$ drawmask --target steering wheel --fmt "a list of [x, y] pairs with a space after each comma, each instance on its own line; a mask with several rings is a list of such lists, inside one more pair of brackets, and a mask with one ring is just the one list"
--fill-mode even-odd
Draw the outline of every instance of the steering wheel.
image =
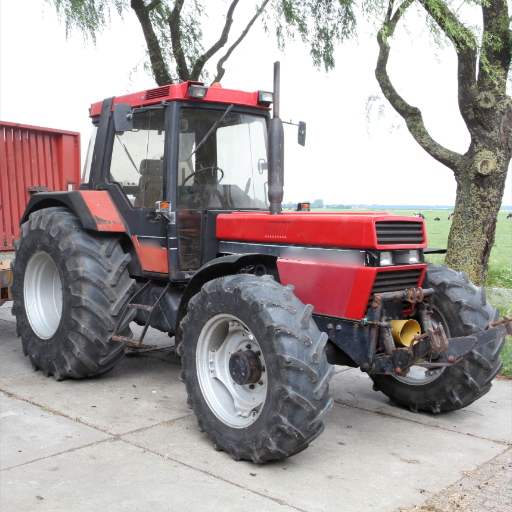
[[204, 184], [198, 179], [197, 181], [199, 186], [205, 186], [203, 193], [202, 202], [208, 203], [212, 193], [218, 198], [220, 202], [222, 207], [228, 207], [230, 206], [226, 200], [216, 187], [221, 182], [224, 177], [224, 172], [220, 167], [216, 166], [212, 166], [205, 168], [201, 169], [192, 173], [183, 181], [182, 186], [186, 185], [185, 184], [190, 178], [206, 171], [220, 171], [222, 175], [220, 179], [216, 180], [215, 184]]
[[[222, 169], [220, 167], [216, 166], [213, 166], [205, 168], [193, 172], [188, 176], [185, 179], [182, 184], [183, 187], [187, 181], [191, 178], [198, 175], [199, 174], [209, 170], [216, 171], [220, 171], [222, 175], [220, 179], [216, 181], [215, 185], [217, 185], [221, 182], [224, 177], [224, 173]], [[201, 184], [202, 185], [203, 184], [199, 182], [199, 184]]]

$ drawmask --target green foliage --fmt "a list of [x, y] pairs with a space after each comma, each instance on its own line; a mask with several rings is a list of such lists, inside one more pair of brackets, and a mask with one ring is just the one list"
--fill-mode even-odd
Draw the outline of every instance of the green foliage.
[[[275, 34], [278, 46], [281, 50], [285, 50], [286, 42], [298, 38], [309, 47], [314, 67], [324, 67], [327, 71], [335, 67], [334, 45], [354, 36], [356, 27], [355, 0], [261, 0], [259, 4], [255, 4], [255, 12], [261, 16], [265, 30]], [[44, 0], [54, 6], [59, 16], [65, 23], [67, 38], [75, 30], [82, 33], [85, 41], [91, 40], [95, 45], [98, 35], [110, 25], [112, 12], [122, 16], [131, 10], [131, 0]], [[203, 0], [184, 0], [179, 17], [179, 40], [190, 71], [204, 54], [202, 24], [207, 21], [208, 11]], [[146, 7], [151, 6], [149, 17], [165, 62], [157, 64], [168, 69], [173, 80], [181, 78], [177, 65], [176, 51], [172, 44], [169, 22], [169, 18], [178, 0], [144, 1]], [[207, 81], [210, 75], [207, 66], [201, 68], [201, 79]], [[154, 71], [155, 63], [151, 63], [147, 54], [144, 70]], [[220, 2], [209, 2], [207, 7], [211, 10], [220, 8]]]
[[60, 19], [64, 19], [67, 38], [74, 28], [82, 33], [86, 42], [90, 37], [95, 45], [97, 36], [105, 28], [109, 25], [111, 18], [111, 10], [113, 9], [118, 15], [122, 16], [129, 6], [129, 0], [44, 0], [48, 3], [53, 4]]

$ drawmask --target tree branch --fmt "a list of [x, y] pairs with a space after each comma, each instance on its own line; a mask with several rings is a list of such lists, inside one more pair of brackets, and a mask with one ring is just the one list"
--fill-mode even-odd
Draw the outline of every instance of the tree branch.
[[458, 63], [458, 94], [459, 108], [462, 116], [470, 132], [472, 127], [475, 123], [474, 118], [474, 106], [478, 96], [478, 90], [476, 82], [477, 46], [474, 34], [457, 17], [442, 0], [419, 0], [421, 4], [429, 15], [437, 24], [453, 44], [457, 53]]
[[147, 46], [152, 69], [156, 83], [160, 86], [168, 84], [172, 81], [167, 69], [162, 53], [161, 47], [152, 25], [149, 14], [150, 10], [156, 7], [160, 2], [160, 0], [154, 0], [147, 8], [143, 0], [131, 0], [131, 6], [138, 18], [143, 31]]
[[239, 1], [240, 0], [233, 0], [227, 12], [225, 24], [220, 37], [218, 41], [200, 57], [196, 61], [192, 70], [191, 75], [191, 80], [198, 80], [206, 62], [226, 44], [233, 21], [232, 15]]
[[173, 51], [173, 55], [177, 64], [177, 70], [179, 78], [184, 81], [190, 80], [190, 76], [184, 52], [181, 43], [180, 23], [181, 19], [181, 12], [185, 0], [176, 0], [173, 10], [169, 16], [168, 20], [171, 36], [171, 42]]
[[150, 12], [158, 5], [163, 1], [161, 0], [153, 0], [151, 3], [146, 6], [146, 9], [148, 13]]
[[378, 32], [377, 39], [380, 49], [375, 74], [382, 91], [386, 98], [395, 110], [405, 121], [410, 132], [416, 141], [428, 154], [454, 171], [458, 168], [462, 155], [445, 148], [432, 139], [425, 127], [422, 117], [421, 111], [416, 107], [409, 105], [398, 93], [392, 84], [387, 72], [387, 65], [390, 49], [388, 42], [388, 38], [393, 36], [397, 24], [405, 11], [413, 2], [413, 0], [405, 0], [397, 10], [391, 19], [392, 5], [393, 0], [390, 0], [389, 4], [390, 8], [382, 29]]
[[506, 1], [496, 0], [492, 0], [482, 4], [484, 35], [479, 63], [478, 83], [480, 92], [483, 88], [488, 90], [492, 88], [496, 88], [495, 83], [497, 76], [492, 76], [494, 70], [494, 75], [499, 74], [503, 75], [497, 88], [502, 94], [506, 94], [506, 86], [507, 74], [510, 67], [512, 56], [512, 31], [510, 30], [507, 6]]
[[217, 66], [217, 75], [213, 81], [218, 83], [222, 79], [225, 73], [225, 68], [224, 70], [223, 65], [228, 59], [236, 48], [245, 37], [258, 17], [262, 14], [270, 0], [265, 0], [262, 4], [248, 24], [238, 39], [231, 46], [223, 57], [218, 61]]

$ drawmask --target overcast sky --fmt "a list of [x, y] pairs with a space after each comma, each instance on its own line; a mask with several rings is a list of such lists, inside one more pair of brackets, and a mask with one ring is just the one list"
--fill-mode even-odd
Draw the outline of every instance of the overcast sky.
[[[314, 68], [307, 48], [298, 42], [288, 44], [285, 55], [279, 52], [274, 38], [264, 33], [261, 23], [256, 23], [247, 37], [225, 64], [226, 73], [222, 81], [222, 87], [245, 90], [272, 90], [273, 61], [281, 60], [281, 115], [284, 120], [307, 121], [307, 147], [297, 146], [295, 127], [285, 126], [285, 202], [321, 199], [328, 203], [407, 204], [454, 204], [456, 188], [453, 173], [426, 154], [416, 143], [401, 120], [387, 107], [387, 116], [379, 121], [374, 114], [369, 125], [366, 121], [365, 108], [368, 97], [379, 92], [374, 72], [378, 50], [377, 41], [370, 35], [371, 27], [360, 24], [359, 39], [336, 48], [336, 69], [327, 74]], [[67, 41], [64, 24], [60, 24], [52, 6], [41, 0], [0, 0], [0, 120], [77, 131], [82, 134], [82, 162], [90, 132], [89, 105], [110, 96], [140, 91], [154, 87], [155, 83], [141, 68], [133, 72], [134, 67], [142, 62], [145, 48], [142, 31], [134, 14], [127, 12], [123, 20], [113, 13], [111, 27], [99, 37], [96, 46], [91, 43], [85, 45], [81, 34], [75, 31]], [[413, 15], [407, 25], [412, 37], [401, 28], [394, 39], [388, 69], [394, 85], [409, 103], [422, 109], [427, 129], [436, 140], [450, 149], [463, 153], [467, 150], [470, 140], [457, 106], [456, 57], [453, 48], [435, 52], [423, 30], [424, 22]], [[224, 1], [207, 0], [209, 17], [204, 26], [206, 46], [217, 37], [227, 5]], [[253, 12], [253, 1], [243, 0], [235, 13], [231, 39], [238, 35]], [[512, 205], [511, 174], [509, 170], [503, 205]]]

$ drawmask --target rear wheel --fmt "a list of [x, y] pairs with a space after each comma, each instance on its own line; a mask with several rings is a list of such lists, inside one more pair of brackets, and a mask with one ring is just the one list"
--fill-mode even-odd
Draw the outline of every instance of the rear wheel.
[[[449, 367], [429, 371], [414, 365], [406, 376], [372, 375], [375, 391], [381, 391], [390, 398], [390, 402], [408, 407], [414, 412], [421, 410], [437, 413], [466, 407], [489, 391], [491, 387], [491, 382], [501, 369], [503, 364], [499, 356], [505, 340], [503, 338], [470, 352], [459, 362]], [[443, 265], [428, 264], [424, 288], [434, 288], [435, 294], [432, 322], [434, 327], [441, 322], [448, 337], [457, 337], [468, 336], [484, 329], [490, 323], [499, 319], [499, 312], [493, 309], [486, 299], [485, 289], [476, 287], [468, 278], [464, 272], [459, 273]]]
[[322, 418], [333, 403], [328, 391], [328, 383], [334, 372], [333, 368], [327, 361], [325, 350], [327, 336], [320, 333], [312, 318], [312, 305], [305, 306], [294, 295], [292, 286], [283, 287], [270, 276], [238, 275], [216, 279], [204, 285], [200, 293], [194, 296], [189, 303], [187, 316], [182, 320], [183, 339], [178, 351], [182, 358], [183, 370], [180, 377], [186, 384], [189, 405], [197, 415], [199, 431], [207, 431], [213, 441], [215, 449], [227, 451], [236, 460], [247, 459], [259, 464], [274, 459], [282, 459], [304, 450], [324, 429]]
[[[23, 351], [30, 359], [34, 368], [39, 369], [46, 375], [53, 374], [58, 381], [70, 377], [79, 378], [102, 373], [112, 368], [124, 356], [124, 344], [112, 341], [111, 337], [121, 309], [129, 298], [133, 282], [128, 273], [127, 267], [131, 255], [123, 253], [119, 236], [91, 234], [83, 229], [78, 218], [66, 208], [48, 208], [31, 214], [29, 220], [21, 226], [21, 236], [15, 245], [16, 257], [12, 264], [13, 278], [12, 292], [14, 301], [13, 312], [16, 316], [17, 330], [22, 339]], [[123, 335], [130, 335], [129, 316], [121, 328]]]

